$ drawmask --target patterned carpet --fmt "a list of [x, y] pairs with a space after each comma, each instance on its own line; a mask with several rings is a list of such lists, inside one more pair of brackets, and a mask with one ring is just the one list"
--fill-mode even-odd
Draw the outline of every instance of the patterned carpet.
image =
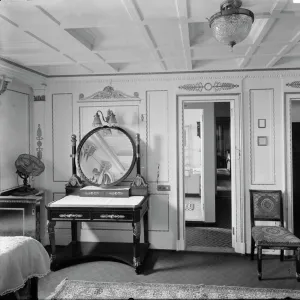
[[232, 247], [232, 240], [231, 229], [222, 228], [204, 227], [186, 227], [186, 247], [192, 246], [207, 247], [230, 248]]
[[102, 282], [93, 282], [77, 280], [70, 280], [64, 279], [59, 285], [54, 293], [46, 299], [52, 300], [67, 299], [281, 299], [285, 298], [292, 299], [299, 299], [300, 295], [300, 291], [292, 290], [286, 290], [263, 288], [253, 288], [230, 286], [204, 285], [180, 284], [139, 283], [131, 282], [124, 283]]

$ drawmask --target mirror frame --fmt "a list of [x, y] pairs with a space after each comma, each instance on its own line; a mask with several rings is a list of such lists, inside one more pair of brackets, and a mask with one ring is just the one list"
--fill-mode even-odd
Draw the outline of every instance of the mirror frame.
[[[128, 132], [121, 128], [117, 126], [108, 126], [104, 125], [106, 126], [97, 127], [88, 132], [86, 135], [84, 135], [79, 144], [77, 148], [76, 154], [77, 164], [80, 173], [80, 177], [83, 179], [84, 183], [89, 185], [101, 187], [109, 187], [114, 186], [118, 184], [127, 178], [132, 171], [136, 162], [137, 158], [137, 154], [135, 141], [133, 139], [128, 133]], [[132, 161], [130, 166], [126, 173], [120, 178], [112, 183], [108, 184], [97, 184], [93, 182], [92, 182], [86, 177], [81, 168], [80, 163], [80, 153], [83, 146], [87, 139], [95, 133], [105, 129], [109, 129], [113, 130], [116, 129], [120, 131], [125, 134], [128, 138], [132, 146], [133, 154], [133, 156]]]

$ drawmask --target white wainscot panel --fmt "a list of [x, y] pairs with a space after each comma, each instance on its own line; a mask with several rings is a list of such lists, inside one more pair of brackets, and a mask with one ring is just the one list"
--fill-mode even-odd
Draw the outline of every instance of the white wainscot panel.
[[70, 156], [71, 152], [71, 138], [73, 127], [72, 94], [53, 94], [52, 112], [53, 120], [53, 181], [56, 182], [68, 181], [70, 177], [71, 167], [71, 160]]
[[158, 180], [161, 182], [169, 182], [169, 133], [168, 122], [169, 118], [168, 111], [168, 91], [147, 91], [147, 126], [148, 136], [147, 159], [147, 178], [149, 183], [157, 181], [157, 177], [159, 176]]
[[[29, 95], [8, 90], [1, 96], [0, 103], [0, 140], [1, 144], [0, 155], [0, 186], [1, 190], [9, 189], [18, 185], [16, 173], [15, 162], [19, 155], [23, 153], [29, 153], [30, 149], [30, 131], [29, 120], [30, 116], [29, 109]], [[23, 180], [19, 179], [19, 184], [21, 184]]]
[[152, 231], [169, 231], [169, 195], [167, 194], [152, 194], [151, 196], [150, 194], [149, 205], [149, 230]]
[[275, 157], [274, 136], [275, 132], [274, 125], [274, 93], [273, 89], [262, 89], [260, 90], [250, 90], [251, 137], [251, 151], [250, 155], [251, 163], [251, 184], [254, 185], [275, 184]]

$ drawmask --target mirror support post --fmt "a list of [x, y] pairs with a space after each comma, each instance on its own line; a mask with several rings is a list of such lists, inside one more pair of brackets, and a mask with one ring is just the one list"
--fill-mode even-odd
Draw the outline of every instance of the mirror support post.
[[140, 175], [141, 175], [140, 159], [140, 135], [138, 132], [136, 135], [136, 152], [137, 162], [136, 160], [137, 168], [137, 174]]

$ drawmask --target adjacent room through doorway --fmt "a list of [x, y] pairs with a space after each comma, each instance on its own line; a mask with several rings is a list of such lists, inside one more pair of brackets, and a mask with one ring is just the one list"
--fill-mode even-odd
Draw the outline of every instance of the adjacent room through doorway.
[[[234, 252], [232, 247], [231, 190], [231, 147], [230, 124], [230, 102], [203, 102], [199, 103], [184, 103], [184, 201], [185, 217], [186, 239], [186, 250], [191, 251]], [[214, 201], [214, 205], [207, 205], [208, 203]]]

